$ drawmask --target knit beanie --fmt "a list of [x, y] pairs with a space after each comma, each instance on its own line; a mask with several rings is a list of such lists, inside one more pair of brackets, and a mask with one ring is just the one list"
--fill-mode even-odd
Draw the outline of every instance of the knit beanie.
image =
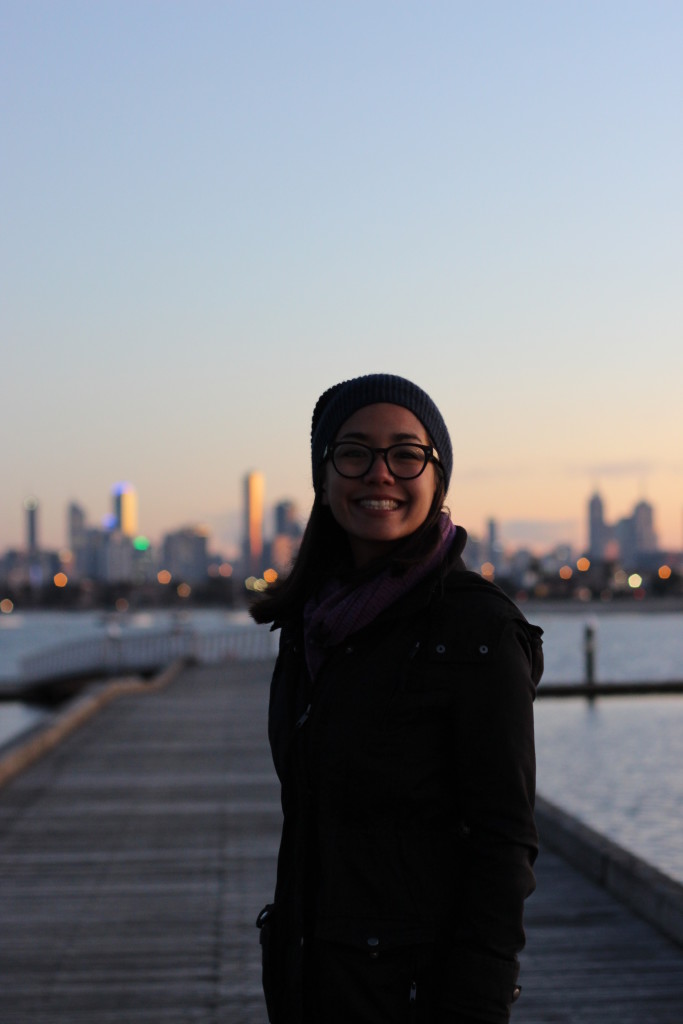
[[439, 410], [427, 393], [413, 383], [401, 377], [387, 374], [370, 374], [339, 383], [326, 390], [317, 401], [312, 418], [311, 441], [313, 480], [315, 486], [326, 448], [334, 439], [339, 429], [352, 414], [366, 406], [378, 403], [388, 403], [402, 406], [414, 414], [424, 426], [438, 454], [444, 474], [446, 490], [449, 486], [453, 459], [451, 442], [447, 427]]

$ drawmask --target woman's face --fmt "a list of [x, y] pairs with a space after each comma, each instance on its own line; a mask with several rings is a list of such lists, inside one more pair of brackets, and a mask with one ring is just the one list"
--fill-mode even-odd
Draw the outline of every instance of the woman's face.
[[[339, 475], [329, 459], [326, 465], [323, 486], [323, 503], [329, 507], [334, 518], [347, 534], [356, 566], [361, 566], [385, 552], [397, 542], [415, 532], [427, 518], [436, 490], [435, 466], [430, 461], [420, 476], [407, 480], [393, 478], [382, 456], [377, 455], [365, 476], [351, 480]], [[344, 422], [334, 441], [357, 441], [374, 448], [383, 448], [403, 441], [430, 444], [425, 428], [413, 413], [401, 406], [387, 403], [378, 403], [361, 408]]]

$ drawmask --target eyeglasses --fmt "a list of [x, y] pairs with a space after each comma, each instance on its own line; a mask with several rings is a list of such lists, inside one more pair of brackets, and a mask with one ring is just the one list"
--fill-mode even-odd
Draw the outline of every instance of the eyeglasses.
[[330, 458], [336, 471], [340, 476], [351, 479], [359, 478], [368, 473], [377, 455], [381, 455], [390, 474], [398, 479], [414, 479], [421, 475], [429, 462], [439, 463], [437, 454], [433, 446], [413, 443], [398, 443], [385, 448], [373, 448], [364, 444], [355, 442], [336, 442], [328, 445], [324, 453], [324, 459]]

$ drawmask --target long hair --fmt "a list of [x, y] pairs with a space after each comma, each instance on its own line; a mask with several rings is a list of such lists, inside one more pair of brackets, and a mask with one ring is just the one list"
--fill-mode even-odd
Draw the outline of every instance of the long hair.
[[445, 497], [445, 486], [443, 474], [437, 464], [435, 493], [427, 517], [418, 529], [395, 545], [386, 553], [359, 569], [354, 567], [347, 534], [334, 518], [328, 506], [323, 504], [321, 481], [317, 484], [311, 513], [303, 535], [299, 551], [290, 573], [270, 587], [267, 592], [255, 598], [249, 610], [257, 623], [280, 623], [300, 616], [307, 601], [329, 579], [335, 576], [350, 582], [360, 582], [377, 574], [387, 567], [398, 574], [429, 556], [440, 542], [439, 522]]

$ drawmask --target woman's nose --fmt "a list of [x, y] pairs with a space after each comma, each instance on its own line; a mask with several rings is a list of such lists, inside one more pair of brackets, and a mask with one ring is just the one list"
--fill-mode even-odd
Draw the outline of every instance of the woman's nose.
[[375, 456], [371, 465], [366, 473], [364, 479], [381, 482], [385, 481], [393, 482], [394, 478], [387, 465], [384, 455], [375, 452]]

